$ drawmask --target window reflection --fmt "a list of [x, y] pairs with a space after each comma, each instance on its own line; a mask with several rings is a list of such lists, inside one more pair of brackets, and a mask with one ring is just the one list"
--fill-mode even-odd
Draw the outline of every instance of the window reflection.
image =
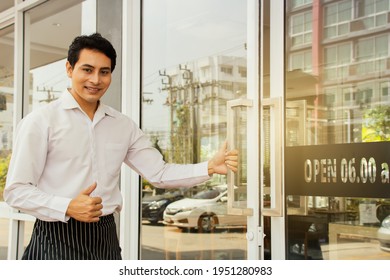
[[1, 6], [1, 10], [3, 11], [9, 9], [7, 8], [11, 8], [14, 4], [14, 0], [2, 0]]
[[[28, 82], [29, 94], [29, 111], [33, 110], [57, 99], [69, 85], [68, 78], [66, 74], [65, 67], [68, 47], [74, 38], [80, 34], [81, 30], [81, 4], [80, 4], [53, 14], [52, 10], [43, 6], [28, 11], [25, 16], [26, 20], [26, 24], [30, 24], [29, 47], [30, 53]], [[80, 19], [69, 22], [69, 18], [76, 19]]]
[[[312, 1], [312, 4], [298, 5], [296, 1], [286, 1], [288, 26], [286, 57], [288, 61], [286, 75], [286, 147], [372, 142], [390, 142], [389, 117], [390, 104], [388, 94], [389, 64], [390, 54], [388, 44], [390, 31], [387, 18], [390, 7], [388, 0], [358, 1]], [[385, 229], [382, 223], [390, 213], [390, 200], [387, 195], [364, 198], [355, 195], [352, 189], [347, 197], [290, 194], [286, 197], [288, 234], [288, 258], [323, 259], [389, 259], [388, 250], [389, 233], [385, 223]], [[348, 173], [355, 182], [366, 182], [365, 164], [357, 161], [356, 173], [361, 177]], [[388, 177], [388, 168], [381, 166], [385, 182]], [[313, 41], [308, 45], [305, 39], [310, 33]], [[351, 255], [343, 252], [343, 248], [351, 249]], [[340, 190], [346, 186], [339, 184]], [[287, 162], [286, 169], [292, 163]], [[310, 59], [304, 58], [305, 53]], [[330, 159], [334, 155], [328, 154]]]
[[[246, 80], [247, 76], [246, 55], [246, 1], [237, 0], [197, 1], [171, 1], [149, 0], [143, 2], [143, 81], [142, 128], [147, 133], [168, 162], [183, 163], [193, 163], [207, 160], [218, 150], [219, 146], [226, 137], [227, 101], [246, 96]], [[245, 259], [246, 249], [245, 235], [246, 219], [237, 216], [227, 215], [225, 176], [214, 176], [207, 183], [187, 190], [180, 190], [180, 195], [169, 195], [143, 181], [143, 198], [142, 259]], [[209, 205], [199, 205], [195, 195], [202, 193], [210, 194], [210, 191], [218, 196], [201, 199]], [[242, 145], [242, 154], [246, 154], [246, 141], [237, 144]], [[163, 241], [155, 242], [155, 235], [164, 236]], [[225, 238], [235, 238], [232, 243], [226, 245]], [[161, 215], [158, 222], [154, 221], [153, 215]]]
[[3, 191], [5, 183], [12, 146], [13, 133], [13, 108], [14, 98], [13, 94], [14, 86], [14, 66], [13, 62], [14, 50], [14, 37], [13, 26], [0, 30], [0, 104], [0, 201], [3, 201]]
[[7, 259], [8, 241], [9, 223], [9, 220], [4, 218], [0, 218], [0, 260], [5, 260]]
[[[51, 9], [58, 4], [54, 1], [50, 1], [24, 13], [25, 27], [30, 33], [25, 37], [31, 40], [26, 43], [26, 49], [30, 52], [24, 57], [29, 58], [24, 64], [29, 72], [25, 80], [23, 94], [28, 94], [27, 112], [22, 112], [26, 115], [34, 109], [58, 98], [61, 91], [66, 88], [68, 81], [65, 70], [65, 60], [68, 46], [75, 36], [80, 34], [80, 21], [76, 21], [78, 15], [81, 19], [81, 5], [53, 14], [58, 7]], [[8, 206], [3, 208], [3, 191], [11, 152], [13, 135], [14, 93], [14, 37], [13, 26], [0, 30], [0, 212], [9, 213]], [[7, 259], [9, 232], [9, 218], [0, 220], [0, 259]], [[15, 229], [12, 234], [24, 241], [24, 247], [29, 243], [33, 222], [20, 220], [24, 225], [24, 233]]]

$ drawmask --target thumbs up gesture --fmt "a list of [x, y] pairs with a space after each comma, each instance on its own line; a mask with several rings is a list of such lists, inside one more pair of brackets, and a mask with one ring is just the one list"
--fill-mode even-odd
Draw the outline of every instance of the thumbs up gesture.
[[228, 146], [226, 141], [224, 141], [221, 146], [219, 150], [213, 157], [213, 158], [208, 161], [208, 171], [209, 175], [216, 174], [226, 174], [229, 169], [233, 171], [233, 172], [237, 172], [238, 166], [238, 150], [235, 149], [231, 150], [227, 150]]
[[66, 214], [67, 215], [79, 221], [86, 222], [95, 222], [99, 221], [99, 217], [103, 214], [101, 210], [103, 208], [102, 201], [101, 197], [92, 197], [91, 194], [96, 188], [97, 184], [95, 182], [87, 188], [82, 191], [78, 196], [71, 200], [68, 207]]

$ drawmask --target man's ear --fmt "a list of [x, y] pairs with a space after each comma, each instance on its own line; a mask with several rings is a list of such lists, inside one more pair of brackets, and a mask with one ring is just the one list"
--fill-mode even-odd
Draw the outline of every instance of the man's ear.
[[66, 69], [67, 75], [70, 79], [72, 76], [73, 69], [70, 63], [69, 62], [68, 60], [66, 63]]

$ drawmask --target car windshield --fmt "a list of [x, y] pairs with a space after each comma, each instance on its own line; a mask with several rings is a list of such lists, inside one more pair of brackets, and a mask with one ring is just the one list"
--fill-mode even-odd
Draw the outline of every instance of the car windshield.
[[169, 191], [159, 195], [149, 196], [143, 197], [142, 200], [144, 202], [148, 202], [157, 201], [163, 199], [176, 197], [181, 195], [181, 192], [179, 191]]
[[208, 190], [202, 191], [193, 196], [194, 199], [212, 199], [218, 196], [221, 193], [217, 190], [213, 189], [214, 190]]

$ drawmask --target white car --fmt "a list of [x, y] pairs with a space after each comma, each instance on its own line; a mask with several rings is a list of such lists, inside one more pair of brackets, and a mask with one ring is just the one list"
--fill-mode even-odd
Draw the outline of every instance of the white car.
[[164, 212], [164, 219], [163, 223], [167, 225], [175, 226], [182, 229], [186, 228], [189, 229], [195, 229], [199, 232], [212, 232], [218, 227], [244, 227], [246, 224], [246, 217], [241, 216], [229, 215], [227, 213], [227, 207], [226, 203], [227, 199], [227, 194], [226, 185], [203, 191], [190, 198], [185, 198], [172, 203], [168, 205]]
[[378, 239], [380, 243], [380, 248], [385, 251], [390, 252], [390, 215], [383, 219], [383, 220], [377, 234], [378, 235]]

